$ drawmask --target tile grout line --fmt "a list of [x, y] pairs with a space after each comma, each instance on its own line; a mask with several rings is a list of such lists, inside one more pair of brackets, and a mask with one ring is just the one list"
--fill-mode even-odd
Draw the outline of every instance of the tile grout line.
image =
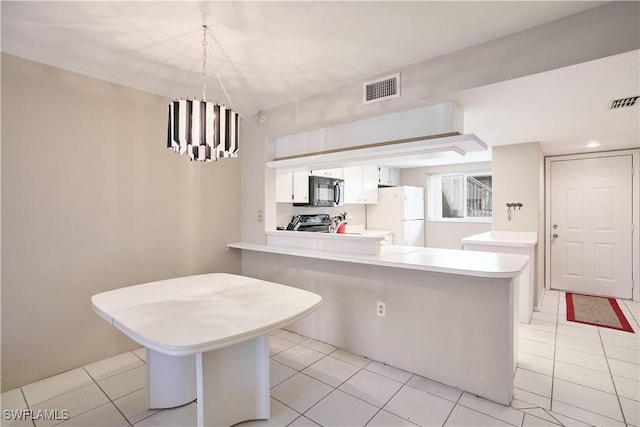
[[[295, 370], [299, 373], [333, 388], [333, 390], [319, 400], [301, 414], [299, 414], [313, 420], [305, 415], [306, 413], [325, 399], [336, 390], [340, 391], [369, 405], [373, 406], [378, 409], [369, 420], [364, 425], [366, 426], [379, 412], [383, 410], [384, 406], [405, 386], [415, 388], [407, 383], [417, 374], [413, 373], [409, 373], [412, 375], [404, 382], [401, 382], [395, 379], [385, 375], [366, 369], [375, 360], [359, 355], [355, 356], [364, 357], [370, 362], [363, 366], [362, 367], [330, 355], [338, 351], [346, 351], [334, 346], [334, 350], [329, 353], [324, 354], [324, 356], [310, 364], [299, 370], [276, 360], [273, 360]], [[400, 388], [388, 399], [386, 400], [382, 406], [378, 406], [346, 391], [339, 388], [346, 383], [352, 378], [364, 370], [393, 381], [395, 381], [401, 384]], [[327, 357], [331, 357], [339, 361], [346, 363], [359, 369], [336, 386], [331, 385], [304, 372], [303, 371], [314, 364]], [[309, 347], [304, 346], [303, 343], [307, 340], [298, 343], [294, 343], [294, 346], [288, 348], [276, 354], [279, 354], [298, 345], [317, 351]], [[275, 398], [274, 399], [298, 413], [298, 411]], [[278, 385], [282, 383], [294, 375], [284, 380], [280, 383]], [[427, 394], [433, 394], [420, 389]], [[445, 398], [435, 395], [434, 396], [444, 399]]]
[[560, 305], [561, 293], [558, 293], [557, 300], [556, 309], [556, 313], [555, 334], [553, 348], [553, 352], [552, 377], [550, 394], [549, 409], [551, 412], [553, 409], [553, 405], [554, 401], [553, 397], [554, 393], [555, 375], [556, 363], [557, 345], [558, 333], [558, 321], [560, 314]]
[[[269, 397], [272, 398], [299, 414], [313, 421], [313, 419], [306, 416], [306, 413], [326, 398], [352, 377], [364, 369], [364, 365], [363, 367], [358, 366], [346, 361], [333, 357], [335, 359], [356, 367], [359, 369], [336, 387], [312, 376], [304, 372], [303, 371], [312, 365], [328, 357], [335, 352], [339, 350], [336, 346], [330, 353], [321, 353], [324, 355], [315, 361], [299, 370], [277, 360], [273, 360], [296, 371], [297, 372], [278, 384], [279, 385], [290, 379], [297, 374], [301, 374], [319, 382], [332, 388], [332, 390], [311, 406], [301, 413], [299, 411], [274, 397], [271, 396], [271, 389], [274, 387], [270, 387]], [[279, 354], [298, 345], [303, 345], [301, 343], [311, 338], [308, 338], [298, 343], [294, 343], [294, 345], [278, 353]], [[370, 403], [350, 394], [345, 392], [345, 393], [366, 403], [370, 404]], [[309, 347], [303, 346], [308, 349], [315, 351], [320, 352]], [[277, 354], [272, 355], [274, 356], [269, 356], [270, 359]], [[297, 420], [299, 417], [296, 417]]]
[[[484, 399], [481, 397], [473, 394], [469, 392], [463, 392], [452, 410], [453, 411], [458, 406], [465, 408], [494, 419], [507, 424], [517, 427], [509, 422], [499, 418], [493, 415], [486, 413], [474, 408], [465, 405], [459, 401], [465, 393]], [[514, 408], [509, 405], [503, 408], [509, 408], [521, 413], [523, 415], [522, 417], [521, 426], [524, 421], [524, 416], [526, 413], [520, 409]], [[489, 402], [494, 403], [486, 399]], [[540, 408], [537, 405], [536, 408]]]
[[287, 426], [291, 424], [304, 415], [295, 409], [283, 402], [274, 397], [271, 396], [271, 393], [270, 395], [270, 399], [273, 399], [281, 404], [286, 407], [290, 409], [295, 412], [298, 416], [294, 418], [291, 422], [287, 424]]
[[446, 425], [447, 422], [455, 410], [455, 409], [458, 405], [464, 393], [463, 391], [458, 397], [458, 398], [451, 409], [451, 410], [444, 421], [442, 425], [442, 426]]
[[[369, 419], [363, 426], [367, 426], [383, 409], [404, 387], [405, 386], [407, 386], [409, 381], [417, 374], [413, 373], [410, 373], [412, 374], [404, 383], [400, 383], [402, 384], [392, 395], [381, 405], [383, 406], [378, 407], [375, 405], [378, 409]], [[382, 376], [384, 376], [382, 377], [394, 380], [393, 379], [380, 374], [377, 374]], [[376, 374], [378, 373], [372, 371], [368, 371]], [[370, 404], [372, 403], [368, 402], [366, 402]], [[393, 414], [397, 416], [399, 415], [395, 414]], [[401, 418], [405, 419], [406, 418], [400, 417]], [[365, 367], [362, 368], [365, 369]], [[378, 362], [381, 363], [383, 362]]]
[[[591, 413], [600, 417], [608, 418], [614, 420], [611, 417], [582, 408], [577, 407], [572, 404], [567, 403], [563, 402], [564, 404], [569, 406], [574, 407], [583, 411]], [[611, 372], [605, 350], [604, 349], [604, 344], [600, 332], [599, 328], [596, 328], [601, 346], [602, 346], [605, 360], [609, 369], [609, 372], [611, 376]], [[570, 381], [563, 379], [559, 379], [561, 380], [587, 388], [610, 394], [613, 394], [608, 392], [592, 387]], [[553, 383], [555, 383], [555, 356], [554, 358], [554, 367], [552, 387], [552, 394], [553, 392]], [[619, 398], [614, 382], [614, 388], [616, 397], [620, 405]], [[566, 415], [562, 416], [582, 422], [584, 422], [580, 420]], [[573, 350], [579, 352], [589, 354], [593, 354], [591, 353], [585, 352], [578, 350]], [[622, 416], [624, 421], [624, 414], [621, 407]], [[553, 412], [553, 406], [551, 406], [550, 412]], [[561, 312], [558, 311], [558, 319]], [[548, 414], [555, 419], [552, 414]], [[586, 369], [590, 369], [591, 368], [582, 367]], [[552, 398], [551, 403], [553, 405], [553, 400]], [[558, 310], [560, 307], [558, 305]], [[555, 354], [555, 347], [554, 352]], [[613, 383], [613, 377], [612, 380]]]
[[[106, 392], [100, 385], [93, 376], [89, 373], [87, 369], [83, 366], [82, 368], [87, 374], [93, 380], [95, 385], [99, 388], [109, 401], [123, 417], [127, 423], [129, 427], [131, 427], [134, 425], [130, 421], [120, 409], [114, 402]], [[101, 405], [97, 407], [104, 406], [102, 405]], [[91, 410], [96, 409], [95, 407]], [[125, 371], [123, 372], [129, 372], [127, 371], [129, 370]], [[90, 411], [86, 411], [84, 413], [88, 412]], [[116, 375], [111, 376], [112, 377]]]
[[[343, 381], [336, 387], [333, 386], [306, 373], [299, 371], [299, 373], [333, 388], [332, 390], [316, 402], [301, 414], [315, 422], [312, 418], [305, 415], [313, 408], [323, 401], [330, 395], [337, 390], [342, 385], [358, 373], [364, 370], [364, 366], [362, 367], [357, 366], [343, 360], [334, 357], [335, 359], [340, 360], [345, 363], [349, 363], [350, 365], [355, 366], [359, 368], [356, 372]], [[343, 390], [338, 390], [366, 403], [375, 407], [376, 406], [366, 401]], [[329, 357], [331, 353], [327, 354], [323, 358], [319, 359], [311, 364], [306, 366], [305, 369], [322, 359]], [[337, 347], [332, 353], [338, 350]]]
[[607, 355], [607, 351], [599, 328], [598, 329], [598, 335], [605, 355], [605, 359], [607, 366], [609, 370], [609, 374], [614, 390], [622, 418], [625, 425], [628, 425], [620, 397], [618, 393], [613, 374], [609, 361], [609, 359]]
[[[304, 414], [294, 408], [272, 396], [271, 390], [275, 387], [283, 383], [299, 373], [303, 374], [302, 370], [299, 370], [290, 366], [286, 364], [273, 359], [273, 357], [282, 353], [300, 344], [307, 340], [304, 340], [298, 343], [293, 342], [282, 337], [277, 338], [284, 340], [293, 344], [293, 345], [282, 350], [269, 355], [269, 359], [295, 371], [295, 373], [283, 380], [277, 384], [269, 387], [269, 398], [275, 400], [293, 411], [299, 415], [293, 420], [288, 425], [294, 422]], [[330, 353], [328, 354], [323, 354], [325, 355], [311, 364], [318, 362], [326, 357], [330, 354]], [[277, 336], [278, 332], [273, 333], [268, 336]], [[281, 329], [281, 331], [286, 331], [286, 329]], [[294, 332], [287, 331], [288, 332], [292, 333]], [[306, 367], [302, 368], [306, 370]], [[316, 378], [310, 377], [316, 380]], [[321, 381], [324, 385], [325, 383]]]
[[[21, 386], [20, 385], [19, 389], [25, 403], [28, 410], [31, 410], [30, 405], [26, 398], [26, 396], [23, 390], [23, 387]], [[37, 427], [35, 423], [35, 420], [32, 419], [31, 422], [33, 426], [33, 427]]]
[[[609, 365], [608, 359], [606, 355], [606, 351], [604, 347], [604, 343], [601, 336], [600, 329], [596, 327], [596, 331], [598, 335], [599, 341], [604, 353], [605, 360], [609, 369], [609, 373], [611, 377], [612, 382], [614, 386], [615, 395], [619, 403], [622, 415], [624, 421], [624, 416], [615, 384], [611, 375], [611, 371]], [[556, 363], [555, 356], [557, 345], [554, 345], [554, 353], [553, 374], [551, 396], [551, 407], [550, 411], [553, 411], [553, 389], [555, 382], [555, 367]], [[613, 394], [603, 390], [597, 389], [597, 388], [578, 383], [569, 380], [558, 378], [561, 380], [587, 388], [610, 394]], [[583, 408], [577, 408], [589, 412], [590, 412], [602, 417], [611, 418], [599, 413], [593, 412]], [[560, 315], [560, 305], [558, 305], [558, 314], [557, 318], [559, 319]], [[578, 350], [574, 350], [583, 353], [590, 354], [592, 353], [585, 352]], [[565, 404], [573, 407], [573, 405], [563, 402]], [[585, 340], [586, 339], [575, 337], [571, 338], [576, 338]], [[594, 370], [586, 367], [581, 368], [587, 369]], [[556, 332], [556, 340], [558, 335]], [[558, 326], [556, 325], [556, 331]]]
[[[488, 417], [504, 422], [506, 422], [494, 416], [473, 408], [471, 408], [459, 403], [460, 400], [464, 394], [464, 390], [460, 392], [460, 396], [454, 401], [452, 401], [443, 397], [425, 390], [420, 389], [409, 384], [410, 379], [418, 375], [414, 373], [403, 383], [387, 376], [367, 369], [367, 366], [374, 362], [371, 358], [370, 361], [367, 365], [361, 367], [333, 356], [330, 355], [338, 350], [345, 351], [336, 347], [331, 353], [326, 354], [321, 358], [300, 370], [293, 368], [295, 371], [318, 381], [333, 388], [334, 389], [300, 415], [306, 416], [306, 413], [330, 395], [333, 391], [338, 390], [363, 402], [378, 408], [375, 414], [369, 419], [365, 425], [371, 422], [371, 421], [379, 412], [383, 410], [385, 405], [402, 390], [405, 386], [423, 392], [427, 394], [450, 402], [454, 404], [449, 414], [445, 420], [445, 423], [458, 405]], [[402, 384], [402, 385], [382, 406], [378, 406], [359, 397], [352, 394], [347, 391], [339, 389], [339, 387], [346, 383], [353, 377], [364, 370], [365, 370]], [[360, 369], [339, 384], [339, 385], [335, 387], [304, 372], [303, 371], [314, 364], [327, 357], [330, 356], [345, 363], [358, 367]], [[283, 351], [289, 350], [297, 345], [304, 346], [302, 341], [298, 343], [294, 343], [294, 346], [290, 347]], [[525, 413], [515, 408], [512, 408], [516, 411], [522, 413], [524, 421], [524, 418]], [[406, 419], [397, 414], [390, 412], [395, 415], [406, 420]], [[289, 365], [276, 361], [282, 364], [291, 368]], [[285, 380], [278, 384], [282, 384]], [[295, 412], [299, 412], [292, 408]], [[286, 403], [285, 406], [289, 407]], [[281, 403], [284, 403], [277, 400]], [[292, 378], [290, 377], [286, 379]]]
[[[135, 353], [136, 352], [132, 350], [128, 351], [130, 352], [136, 357], [144, 363], [146, 364], [146, 359], [143, 359]], [[143, 347], [141, 348], [145, 349], [146, 352], [146, 348], [144, 347]], [[136, 351], [139, 350], [138, 348]]]

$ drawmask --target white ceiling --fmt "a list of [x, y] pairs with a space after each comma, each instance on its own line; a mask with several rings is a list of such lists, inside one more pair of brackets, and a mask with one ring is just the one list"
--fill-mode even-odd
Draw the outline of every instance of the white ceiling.
[[464, 121], [465, 133], [475, 133], [491, 146], [531, 142], [540, 142], [544, 155], [555, 155], [595, 151], [586, 144], [596, 140], [600, 145], [596, 150], [603, 151], [640, 147], [640, 116], [638, 106], [608, 111], [608, 100], [640, 95], [640, 50], [630, 52], [551, 71], [451, 94], [448, 99], [458, 103], [465, 112]]
[[[208, 96], [227, 104], [215, 76], [218, 72], [236, 108], [245, 115], [302, 98], [517, 32], [598, 6], [605, 2], [573, 1], [521, 2], [449, 1], [299, 2], [111, 1], [2, 1], [2, 50], [8, 53], [172, 98], [200, 97], [202, 92], [202, 23], [209, 26]], [[639, 94], [638, 51], [627, 54], [453, 94], [445, 100], [456, 100], [465, 111], [465, 132], [474, 132], [490, 145], [540, 141], [546, 153], [575, 152], [590, 139], [599, 139], [607, 149], [638, 146], [638, 110], [605, 112], [607, 100], [614, 96], [630, 96]], [[611, 78], [611, 68], [625, 70]]]

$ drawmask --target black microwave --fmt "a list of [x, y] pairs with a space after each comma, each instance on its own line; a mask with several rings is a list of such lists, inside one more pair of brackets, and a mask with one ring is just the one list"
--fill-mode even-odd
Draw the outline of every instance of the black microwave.
[[309, 176], [309, 204], [294, 204], [298, 206], [328, 207], [343, 206], [344, 202], [344, 180], [340, 179], [317, 176]]

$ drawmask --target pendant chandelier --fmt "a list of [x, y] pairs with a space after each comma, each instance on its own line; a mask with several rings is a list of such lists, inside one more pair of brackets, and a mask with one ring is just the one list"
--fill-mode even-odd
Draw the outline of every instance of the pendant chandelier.
[[[187, 99], [175, 100], [170, 103], [168, 109], [168, 130], [167, 147], [177, 153], [188, 155], [191, 161], [215, 161], [219, 158], [237, 157], [239, 149], [239, 127], [240, 117], [235, 109], [214, 103], [206, 100], [207, 33], [207, 26], [203, 24], [203, 63], [202, 72], [203, 86], [202, 101]], [[228, 93], [218, 74], [217, 78], [227, 98], [228, 103], [232, 105]]]

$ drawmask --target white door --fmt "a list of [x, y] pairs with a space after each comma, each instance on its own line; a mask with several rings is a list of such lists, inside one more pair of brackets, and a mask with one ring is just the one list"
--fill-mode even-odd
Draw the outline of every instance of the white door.
[[550, 166], [550, 223], [551, 227], [550, 246], [550, 288], [582, 293], [621, 298], [632, 298], [632, 155], [610, 157], [551, 161]]

